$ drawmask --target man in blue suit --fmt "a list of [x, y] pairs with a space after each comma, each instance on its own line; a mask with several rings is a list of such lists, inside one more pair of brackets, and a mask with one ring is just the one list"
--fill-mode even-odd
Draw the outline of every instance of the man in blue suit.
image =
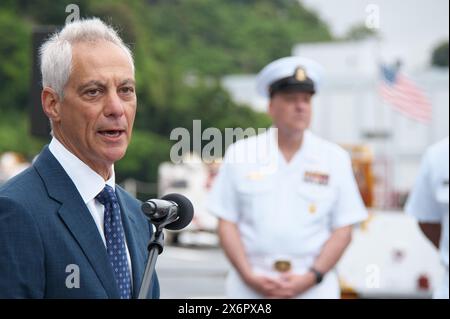
[[[131, 53], [114, 30], [98, 19], [87, 19], [68, 24], [41, 47], [41, 68], [43, 80], [42, 100], [43, 110], [50, 120], [53, 138], [36, 159], [33, 166], [11, 180], [0, 188], [0, 298], [118, 298], [125, 299], [137, 297], [143, 275], [148, 254], [147, 247], [153, 228], [141, 212], [139, 201], [115, 184], [114, 163], [124, 156], [130, 140], [137, 106], [135, 88], [133, 59]], [[154, 276], [148, 298], [159, 298], [158, 278]]]

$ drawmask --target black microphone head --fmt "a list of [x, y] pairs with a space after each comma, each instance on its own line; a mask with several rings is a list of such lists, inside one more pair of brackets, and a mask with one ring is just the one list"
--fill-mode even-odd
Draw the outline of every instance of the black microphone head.
[[189, 225], [193, 218], [194, 213], [194, 209], [192, 204], [190, 200], [186, 197], [180, 194], [172, 193], [173, 194], [168, 194], [162, 197], [161, 199], [174, 202], [178, 205], [178, 219], [175, 221], [169, 224], [164, 228], [171, 230], [180, 230], [184, 228]]
[[156, 205], [150, 200], [145, 202], [141, 205], [141, 209], [142, 211], [146, 216], [147, 218], [151, 218], [152, 215], [156, 209]]

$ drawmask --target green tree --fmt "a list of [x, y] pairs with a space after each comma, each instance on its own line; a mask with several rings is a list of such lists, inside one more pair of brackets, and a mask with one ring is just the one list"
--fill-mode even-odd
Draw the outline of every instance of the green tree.
[[289, 55], [293, 45], [300, 42], [319, 41], [331, 40], [331, 36], [325, 24], [314, 14], [303, 7], [296, 0], [284, 0], [280, 1], [266, 0], [251, 1], [223, 0], [212, 1], [204, 0], [191, 0], [189, 1], [164, 1], [150, 6], [148, 23], [153, 34], [165, 39], [165, 46], [157, 49], [165, 50], [164, 54], [160, 54], [164, 62], [171, 65], [177, 66], [181, 69], [211, 76], [220, 76], [236, 72], [241, 73], [256, 72], [271, 60], [284, 56]]
[[38, 153], [46, 142], [43, 140], [37, 139], [30, 136], [28, 118], [23, 115], [23, 113], [3, 110], [0, 119], [0, 154], [9, 151], [17, 152], [25, 156], [28, 160], [32, 160]]
[[[253, 111], [248, 107], [236, 104], [219, 84], [224, 75], [235, 73], [256, 73], [267, 63], [277, 58], [289, 55], [293, 45], [302, 42], [323, 41], [332, 40], [327, 26], [315, 13], [308, 10], [296, 0], [132, 0], [125, 2], [118, 0], [91, 1], [82, 0], [76, 2], [80, 9], [81, 17], [97, 16], [117, 27], [124, 40], [134, 51], [138, 99], [138, 107], [134, 137], [125, 158], [117, 164], [118, 181], [126, 177], [155, 182], [157, 168], [160, 162], [168, 159], [170, 147], [174, 142], [169, 140], [171, 129], [178, 127], [191, 128], [193, 119], [202, 119], [202, 127], [216, 127], [222, 130], [228, 127], [267, 127], [270, 123], [268, 116]], [[0, 110], [17, 110], [4, 115], [0, 131], [0, 152], [11, 149], [20, 150], [28, 155], [37, 151], [44, 143], [27, 137], [27, 130], [25, 110], [27, 104], [31, 58], [30, 44], [32, 27], [38, 25], [63, 25], [68, 14], [64, 8], [74, 1], [26, 0], [3, 0], [0, 4], [0, 93]]]
[[440, 44], [433, 50], [432, 57], [432, 64], [433, 66], [442, 67], [447, 67], [448, 69], [449, 63], [449, 42], [447, 41]]
[[29, 78], [31, 63], [30, 38], [30, 26], [24, 21], [18, 24], [19, 17], [11, 11], [1, 9], [0, 14], [0, 47], [0, 94], [1, 98], [0, 105], [0, 110], [25, 110], [28, 102], [28, 90], [30, 83], [30, 76]]
[[379, 34], [374, 30], [376, 29], [371, 29], [366, 27], [365, 24], [357, 24], [355, 25], [354, 25], [349, 29], [344, 37], [344, 40], [355, 40], [355, 41], [359, 40], [363, 40], [369, 38], [378, 38]]

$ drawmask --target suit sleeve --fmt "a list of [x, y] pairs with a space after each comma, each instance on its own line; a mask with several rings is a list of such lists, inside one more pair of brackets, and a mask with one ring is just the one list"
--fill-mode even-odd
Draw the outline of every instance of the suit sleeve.
[[5, 298], [43, 298], [45, 293], [44, 251], [40, 234], [36, 224], [33, 218], [22, 205], [6, 197], [0, 197], [0, 299]]
[[152, 280], [152, 292], [151, 299], [160, 299], [160, 289], [158, 277], [155, 270], [154, 276]]

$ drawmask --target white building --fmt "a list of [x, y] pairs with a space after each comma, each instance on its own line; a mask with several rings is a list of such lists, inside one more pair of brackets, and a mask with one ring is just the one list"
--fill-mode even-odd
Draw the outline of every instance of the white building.
[[[426, 147], [449, 134], [449, 69], [439, 69], [412, 62], [426, 59], [417, 59], [417, 51], [412, 60], [405, 57], [406, 64], [405, 73], [424, 89], [433, 106], [432, 121], [428, 126], [407, 118], [382, 101], [378, 94], [379, 72], [379, 62], [392, 63], [399, 57], [399, 50], [393, 46], [388, 47], [374, 40], [367, 40], [358, 42], [338, 42], [303, 44], [293, 47], [293, 55], [299, 55], [313, 59], [323, 65], [326, 71], [325, 78], [319, 94], [313, 100], [313, 121], [311, 129], [319, 135], [334, 142], [344, 144], [363, 144], [371, 146], [374, 153], [375, 168], [378, 184], [382, 186], [383, 198], [388, 193], [394, 192], [407, 193], [414, 182], [422, 154]], [[237, 75], [224, 78], [223, 85], [229, 91], [236, 102], [247, 104], [256, 110], [265, 112], [267, 101], [257, 95], [255, 88], [255, 75]]]

